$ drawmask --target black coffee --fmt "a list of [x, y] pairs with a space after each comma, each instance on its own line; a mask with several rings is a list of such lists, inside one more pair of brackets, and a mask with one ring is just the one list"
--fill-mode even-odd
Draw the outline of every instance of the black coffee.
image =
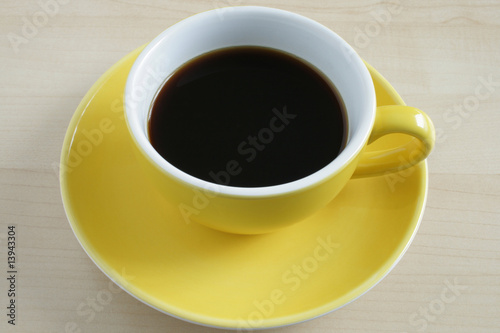
[[255, 187], [277, 185], [293, 181], [309, 175], [322, 168], [335, 159], [344, 147], [347, 134], [347, 121], [343, 104], [336, 90], [315, 68], [299, 59], [280, 51], [258, 47], [233, 47], [207, 53], [192, 60], [181, 67], [168, 79], [159, 91], [153, 104], [148, 125], [150, 140], [153, 146], [167, 161], [190, 175], [215, 183], [243, 187]]

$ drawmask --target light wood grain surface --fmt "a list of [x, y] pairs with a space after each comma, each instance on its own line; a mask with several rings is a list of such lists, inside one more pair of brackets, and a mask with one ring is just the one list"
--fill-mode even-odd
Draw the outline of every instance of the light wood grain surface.
[[[171, 24], [198, 12], [228, 5], [264, 5], [293, 11], [318, 21], [335, 31], [355, 47], [358, 52], [393, 84], [408, 104], [425, 110], [434, 121], [438, 135], [436, 148], [429, 160], [429, 193], [426, 211], [419, 232], [404, 258], [384, 280], [364, 296], [340, 310], [306, 323], [270, 331], [284, 332], [500, 332], [500, 42], [500, 2], [455, 0], [388, 1], [370, 0], [340, 1], [259, 0], [168, 0], [58, 0], [56, 9], [45, 8], [50, 15], [43, 18], [41, 5], [56, 0], [1, 0], [0, 8], [0, 332], [65, 332], [66, 323], [75, 323], [82, 332], [218, 332], [172, 318], [139, 302], [124, 292], [114, 293], [110, 303], [97, 308], [91, 318], [78, 312], [81, 306], [109, 287], [109, 281], [86, 255], [71, 230], [62, 206], [58, 177], [53, 166], [58, 161], [66, 128], [81, 98], [102, 73], [127, 53], [150, 40]], [[7, 324], [7, 226], [14, 224], [17, 229], [17, 254], [18, 266], [16, 326]], [[441, 309], [439, 300], [448, 283], [460, 286], [453, 299]], [[39, 19], [36, 31], [23, 30], [26, 22]], [[12, 41], [14, 34], [25, 39], [19, 44]]]

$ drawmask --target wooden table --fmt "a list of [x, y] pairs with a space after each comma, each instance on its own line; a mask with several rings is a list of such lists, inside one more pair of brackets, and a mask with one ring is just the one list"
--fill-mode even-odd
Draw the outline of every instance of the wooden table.
[[[337, 32], [357, 49], [361, 56], [389, 79], [409, 105], [424, 109], [434, 121], [438, 136], [436, 148], [428, 161], [430, 173], [427, 208], [418, 234], [403, 259], [383, 281], [360, 299], [335, 312], [315, 320], [272, 332], [500, 332], [500, 112], [500, 2], [491, 0], [422, 1], [326, 0], [300, 1], [192, 0], [146, 1], [72, 0], [4, 1], [0, 5], [0, 252], [0, 332], [65, 332], [69, 323], [74, 323], [80, 332], [212, 332], [219, 331], [180, 321], [150, 308], [123, 292], [116, 292], [105, 306], [95, 306], [90, 313], [88, 305], [104, 290], [111, 288], [110, 281], [87, 256], [72, 233], [62, 206], [56, 169], [66, 129], [78, 103], [95, 80], [116, 61], [179, 20], [198, 12], [228, 5], [265, 5], [297, 12], [320, 22]], [[7, 323], [7, 235], [9, 225], [16, 225], [17, 267], [18, 271], [16, 327]]]

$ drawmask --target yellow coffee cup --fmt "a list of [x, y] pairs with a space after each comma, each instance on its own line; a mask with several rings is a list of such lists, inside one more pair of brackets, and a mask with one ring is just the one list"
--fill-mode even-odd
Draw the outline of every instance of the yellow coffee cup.
[[[195, 221], [212, 228], [227, 232], [243, 234], [257, 234], [271, 232], [305, 219], [329, 203], [352, 177], [377, 176], [411, 167], [426, 158], [433, 148], [435, 139], [434, 127], [428, 116], [420, 110], [405, 106], [392, 106], [376, 107], [376, 98], [372, 80], [364, 63], [352, 48], [334, 32], [314, 21], [294, 13], [263, 7], [243, 6], [214, 10], [195, 15], [178, 23], [166, 30], [146, 46], [135, 62], [128, 76], [125, 94], [125, 112], [128, 127], [140, 154], [139, 160], [158, 188], [179, 210], [186, 222]], [[286, 52], [304, 60], [320, 70], [337, 89], [344, 103], [348, 121], [348, 137], [345, 147], [339, 155], [323, 168], [300, 179], [286, 183], [262, 187], [241, 187], [224, 185], [197, 178], [172, 165], [155, 150], [148, 138], [148, 122], [151, 106], [160, 87], [178, 68], [190, 60], [202, 54], [227, 47], [244, 45], [266, 47]], [[365, 152], [365, 147], [383, 136], [392, 133], [403, 133], [415, 137], [405, 145], [388, 150]], [[226, 172], [231, 173], [230, 167]]]

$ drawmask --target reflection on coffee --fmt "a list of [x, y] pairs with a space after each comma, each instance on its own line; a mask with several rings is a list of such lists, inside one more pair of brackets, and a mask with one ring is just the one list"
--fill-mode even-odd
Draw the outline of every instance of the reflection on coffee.
[[316, 68], [293, 56], [273, 49], [258, 47], [232, 47], [206, 53], [186, 63], [167, 79], [158, 92], [152, 105], [148, 127], [150, 141], [159, 154], [174, 166], [195, 177], [215, 183], [233, 186], [252, 187], [279, 185], [305, 177], [321, 169], [335, 159], [345, 146], [347, 134], [347, 119], [343, 103], [333, 85]]

